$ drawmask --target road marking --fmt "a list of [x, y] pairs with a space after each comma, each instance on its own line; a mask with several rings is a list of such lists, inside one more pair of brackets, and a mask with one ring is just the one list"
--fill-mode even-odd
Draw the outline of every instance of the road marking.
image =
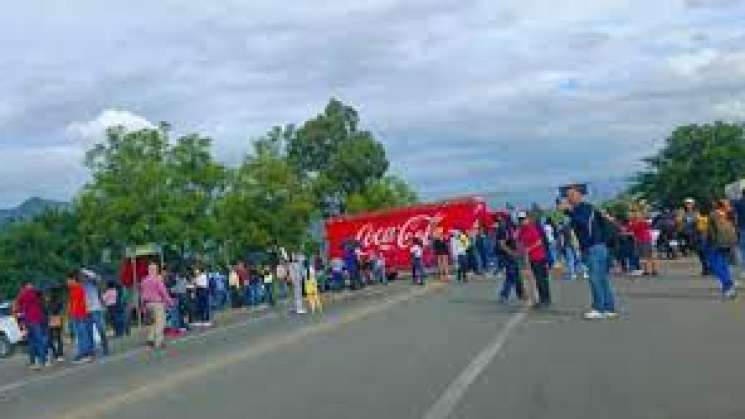
[[[103, 358], [92, 363], [73, 366], [68, 366], [64, 369], [43, 375], [39, 375], [0, 386], [0, 396], [6, 393], [24, 388], [34, 384], [65, 377], [107, 364], [115, 362], [134, 358], [148, 351], [146, 347], [137, 347], [125, 352]], [[221, 326], [195, 334], [186, 336], [169, 342], [172, 345], [179, 345], [193, 341], [203, 340], [215, 334], [232, 330], [237, 328], [241, 328], [254, 323], [278, 317], [276, 312], [267, 312], [268, 308], [263, 308], [247, 314], [264, 313], [257, 317], [253, 317], [231, 324], [225, 326]], [[334, 298], [330, 298], [328, 302], [334, 302], [347, 299], [353, 300], [357, 297], [373, 297], [386, 294], [386, 290], [381, 290], [372, 292], [344, 295]]]
[[296, 343], [305, 338], [333, 330], [376, 313], [382, 312], [398, 304], [426, 294], [431, 291], [441, 288], [444, 284], [433, 284], [426, 287], [413, 289], [408, 292], [369, 306], [363, 307], [346, 313], [339, 318], [325, 323], [311, 325], [284, 335], [263, 341], [255, 345], [220, 357], [184, 370], [172, 372], [157, 381], [145, 383], [129, 390], [125, 390], [109, 398], [83, 406], [78, 410], [69, 412], [57, 417], [75, 419], [98, 417], [114, 410], [119, 407], [130, 403], [143, 402], [160, 394], [212, 372], [246, 360], [253, 357], [274, 351], [281, 347]]
[[506, 325], [495, 337], [472, 361], [448, 387], [440, 397], [429, 409], [424, 416], [424, 419], [448, 419], [461, 399], [462, 399], [469, 387], [479, 376], [503, 348], [508, 338], [515, 328], [523, 322], [527, 315], [527, 311], [522, 311], [512, 316]]

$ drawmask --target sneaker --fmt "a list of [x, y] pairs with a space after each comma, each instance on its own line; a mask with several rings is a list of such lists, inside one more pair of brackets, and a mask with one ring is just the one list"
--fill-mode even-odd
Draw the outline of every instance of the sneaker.
[[65, 358], [63, 357], [57, 357], [56, 360], [58, 362], [64, 362], [65, 360]]
[[34, 364], [29, 365], [29, 368], [34, 371], [36, 371], [41, 370], [42, 366], [38, 364], [34, 363]]
[[591, 311], [584, 313], [583, 317], [587, 320], [596, 320], [605, 318], [604, 314], [596, 310], [591, 310]]
[[735, 289], [733, 288], [730, 289], [723, 294], [723, 298], [729, 300], [735, 299], [737, 297], [737, 293]]
[[616, 312], [607, 312], [603, 313], [604, 318], [609, 319], [615, 319], [619, 317], [619, 314]]
[[299, 310], [295, 313], [302, 315], [302, 314], [306, 314], [309, 313], [305, 310]]
[[642, 270], [635, 270], [631, 272], [630, 275], [633, 276], [637, 277], [638, 276], [642, 276], [646, 273]]
[[200, 325], [206, 327], [211, 327], [212, 325], [212, 323], [210, 322], [205, 322]]

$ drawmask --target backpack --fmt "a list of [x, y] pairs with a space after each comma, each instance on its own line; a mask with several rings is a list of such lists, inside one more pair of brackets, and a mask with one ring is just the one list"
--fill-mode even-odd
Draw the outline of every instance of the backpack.
[[738, 243], [738, 239], [737, 232], [734, 226], [734, 224], [727, 220], [725, 216], [717, 215], [711, 217], [710, 224], [713, 245], [714, 244], [718, 248], [730, 248], [734, 246]]

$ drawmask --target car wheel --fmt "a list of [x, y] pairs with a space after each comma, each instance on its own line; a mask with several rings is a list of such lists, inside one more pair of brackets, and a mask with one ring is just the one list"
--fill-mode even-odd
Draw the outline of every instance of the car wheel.
[[0, 358], [6, 358], [12, 355], [14, 351], [14, 346], [4, 334], [0, 334]]

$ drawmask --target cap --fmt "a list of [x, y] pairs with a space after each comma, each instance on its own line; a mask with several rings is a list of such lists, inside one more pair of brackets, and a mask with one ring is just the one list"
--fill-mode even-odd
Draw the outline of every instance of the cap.
[[520, 219], [528, 218], [527, 217], [527, 213], [524, 211], [519, 211], [517, 214], [517, 218]]
[[684, 200], [684, 203], [695, 203], [695, 200], [694, 199], [689, 197]]

